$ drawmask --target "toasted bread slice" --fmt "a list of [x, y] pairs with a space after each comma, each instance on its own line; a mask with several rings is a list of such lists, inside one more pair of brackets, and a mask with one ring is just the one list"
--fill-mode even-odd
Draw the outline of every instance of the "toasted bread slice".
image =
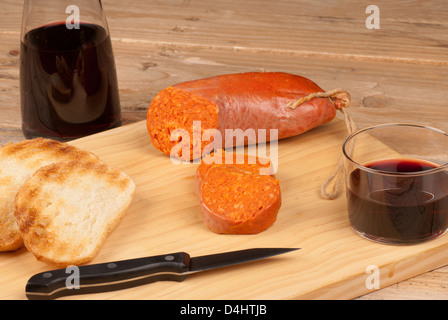
[[15, 143], [8, 143], [0, 148], [0, 251], [8, 251], [15, 250], [23, 246], [23, 241], [14, 217], [14, 199], [17, 192], [24, 182], [39, 168], [58, 161], [84, 160], [88, 159], [101, 161], [94, 154], [64, 143], [49, 139], [39, 138], [29, 140], [25, 140]]
[[15, 216], [26, 247], [41, 261], [63, 267], [70, 265], [79, 265], [87, 263], [97, 255], [107, 237], [117, 225], [131, 202], [135, 191], [135, 184], [128, 175], [101, 162], [95, 161], [72, 161], [55, 163], [39, 169], [25, 182], [16, 195], [15, 210]]

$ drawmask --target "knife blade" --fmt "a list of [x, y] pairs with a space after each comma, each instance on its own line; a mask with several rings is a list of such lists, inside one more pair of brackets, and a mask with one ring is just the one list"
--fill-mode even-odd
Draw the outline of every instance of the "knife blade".
[[78, 266], [71, 266], [67, 268], [48, 271], [33, 275], [28, 281], [25, 289], [26, 297], [31, 300], [49, 300], [58, 298], [63, 296], [104, 292], [124, 289], [158, 281], [184, 281], [190, 274], [262, 259], [300, 249], [301, 248], [254, 248], [250, 249], [201, 256], [191, 258], [188, 253], [180, 252], [162, 255], [97, 264]]

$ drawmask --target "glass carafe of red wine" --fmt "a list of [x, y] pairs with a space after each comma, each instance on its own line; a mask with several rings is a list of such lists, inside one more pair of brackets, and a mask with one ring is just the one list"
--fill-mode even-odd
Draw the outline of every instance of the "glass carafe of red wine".
[[44, 137], [62, 141], [67, 141], [116, 127], [121, 125], [121, 114], [115, 62], [106, 18], [100, 0], [25, 0], [22, 20], [20, 78], [22, 129], [26, 138]]

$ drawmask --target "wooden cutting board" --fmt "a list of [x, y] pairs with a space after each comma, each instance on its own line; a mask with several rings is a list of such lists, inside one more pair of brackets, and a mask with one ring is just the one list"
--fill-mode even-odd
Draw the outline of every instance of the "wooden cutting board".
[[[119, 291], [71, 297], [66, 299], [351, 299], [372, 291], [368, 285], [373, 275], [368, 269], [375, 265], [379, 273], [379, 284], [381, 288], [447, 264], [448, 258], [448, 235], [426, 243], [409, 246], [392, 246], [379, 244], [363, 239], [352, 230], [348, 222], [344, 188], [336, 200], [324, 200], [319, 195], [321, 183], [332, 174], [341, 155], [341, 146], [346, 136], [345, 124], [338, 119], [299, 136], [278, 141], [278, 167], [277, 176], [280, 181], [283, 201], [276, 223], [265, 231], [255, 235], [221, 235], [210, 232], [203, 223], [199, 210], [199, 201], [194, 192], [194, 176], [198, 164], [173, 164], [169, 157], [152, 147], [144, 121], [77, 140], [73, 144], [93, 152], [110, 164], [128, 173], [134, 180], [137, 186], [135, 197], [124, 218], [108, 239], [97, 257], [92, 263], [97, 263], [184, 251], [195, 256], [256, 247], [299, 247], [303, 249], [279, 256], [241, 265], [228, 267], [192, 275], [182, 282], [159, 282]], [[25, 284], [33, 274], [51, 269], [48, 265], [37, 261], [25, 248], [13, 253], [0, 253], [0, 299], [25, 299]], [[365, 148], [366, 152], [391, 151], [383, 144], [373, 139]]]

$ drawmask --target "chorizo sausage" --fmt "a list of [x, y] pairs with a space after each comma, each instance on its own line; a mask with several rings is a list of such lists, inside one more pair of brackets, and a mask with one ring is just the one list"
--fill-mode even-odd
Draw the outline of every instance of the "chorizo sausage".
[[248, 172], [263, 175], [270, 175], [275, 178], [275, 171], [272, 162], [267, 158], [263, 158], [246, 154], [240, 154], [232, 152], [227, 152], [224, 150], [218, 150], [210, 155], [205, 155], [196, 171], [195, 192], [200, 197], [200, 188], [209, 170], [217, 166], [232, 166]]
[[211, 231], [221, 234], [253, 234], [258, 233], [267, 229], [276, 221], [278, 212], [281, 205], [281, 195], [279, 181], [270, 175], [262, 175], [248, 171], [229, 165], [222, 165], [210, 168], [207, 173], [201, 185], [201, 200], [200, 204], [202, 217], [205, 224]]
[[[237, 146], [234, 136], [226, 138], [226, 129], [245, 131], [251, 129], [255, 135], [255, 142], [262, 142], [280, 139], [294, 136], [331, 121], [336, 116], [336, 109], [341, 108], [341, 102], [337, 99], [316, 97], [302, 103], [297, 108], [289, 108], [287, 105], [313, 93], [324, 92], [316, 83], [302, 76], [279, 72], [249, 72], [247, 73], [229, 74], [185, 82], [174, 85], [160, 91], [151, 102], [147, 114], [147, 129], [153, 145], [162, 152], [170, 155], [173, 147], [177, 145], [185, 136], [173, 140], [171, 134], [178, 129], [182, 129], [188, 132], [190, 141], [182, 141], [190, 145], [187, 153], [182, 149], [175, 152], [175, 156], [185, 160], [191, 160], [202, 156], [207, 145], [221, 138], [220, 146]], [[193, 139], [195, 121], [200, 123], [200, 141]], [[202, 136], [208, 129], [215, 130], [221, 134], [206, 138]], [[250, 144], [249, 139], [245, 138], [240, 144]], [[200, 143], [200, 153], [194, 152], [196, 146]], [[273, 136], [271, 130], [276, 130]], [[260, 129], [264, 129], [261, 135]]]

